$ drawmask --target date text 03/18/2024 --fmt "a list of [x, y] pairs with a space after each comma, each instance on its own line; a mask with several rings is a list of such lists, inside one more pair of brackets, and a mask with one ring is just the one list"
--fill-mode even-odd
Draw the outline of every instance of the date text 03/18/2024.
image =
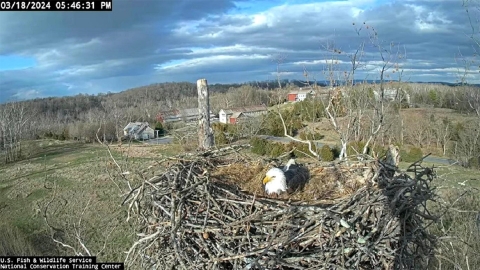
[[113, 7], [112, 0], [45, 0], [0, 0], [0, 11], [112, 11]]

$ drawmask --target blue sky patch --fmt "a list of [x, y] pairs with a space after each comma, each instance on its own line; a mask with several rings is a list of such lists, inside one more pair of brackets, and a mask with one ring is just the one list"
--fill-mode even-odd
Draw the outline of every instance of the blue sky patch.
[[[250, 0], [196, 0], [176, 1], [156, 0], [140, 5], [134, 1], [119, 1], [114, 12], [108, 14], [92, 13], [0, 13], [0, 103], [12, 99], [25, 99], [43, 96], [59, 96], [122, 90], [158, 82], [187, 81], [194, 82], [200, 78], [206, 78], [211, 83], [238, 83], [259, 80], [276, 79], [276, 59], [281, 59], [281, 79], [305, 79], [302, 75], [305, 67], [311, 77], [320, 80], [326, 79], [327, 62], [336, 48], [342, 54], [335, 55], [336, 71], [349, 70], [350, 57], [358, 47], [363, 49], [355, 74], [355, 80], [378, 79], [383, 62], [377, 46], [387, 51], [388, 62], [403, 72], [390, 68], [385, 75], [394, 80], [402, 73], [402, 81], [432, 81], [457, 82], [460, 77], [470, 83], [480, 83], [477, 67], [480, 63], [474, 55], [480, 48], [468, 37], [472, 30], [465, 8], [460, 0]], [[473, 19], [480, 18], [480, 11], [470, 6], [469, 11]], [[477, 60], [465, 72], [462, 59]], [[480, 40], [480, 30], [475, 29], [475, 38]]]
[[37, 64], [34, 58], [19, 56], [4, 56], [0, 55], [0, 71], [13, 70], [25, 69], [26, 68], [33, 67]]

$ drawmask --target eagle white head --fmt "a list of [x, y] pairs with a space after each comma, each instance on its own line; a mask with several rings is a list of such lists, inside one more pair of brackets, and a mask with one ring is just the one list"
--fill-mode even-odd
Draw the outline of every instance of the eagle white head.
[[265, 192], [269, 195], [276, 193], [278, 195], [283, 192], [291, 193], [303, 188], [307, 182], [309, 178], [309, 171], [304, 167], [297, 164], [292, 157], [283, 168], [273, 168], [267, 171], [266, 175], [263, 181]]
[[286, 178], [284, 173], [285, 172], [278, 168], [273, 168], [268, 171], [267, 172], [265, 178], [263, 179], [263, 183], [265, 186], [265, 192], [269, 195], [275, 193], [279, 195], [281, 193], [286, 191], [287, 189], [287, 185]]

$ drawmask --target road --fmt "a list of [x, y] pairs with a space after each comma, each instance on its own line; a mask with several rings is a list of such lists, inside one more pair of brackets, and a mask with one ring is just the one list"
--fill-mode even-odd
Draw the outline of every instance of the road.
[[451, 165], [457, 162], [455, 160], [439, 157], [431, 156], [427, 156], [429, 157], [425, 158], [425, 162], [437, 164], [447, 165]]
[[169, 144], [173, 142], [173, 137], [167, 136], [163, 136], [165, 137], [161, 137], [153, 139], [152, 139], [145, 141], [145, 143], [150, 144], [156, 145], [165, 144]]

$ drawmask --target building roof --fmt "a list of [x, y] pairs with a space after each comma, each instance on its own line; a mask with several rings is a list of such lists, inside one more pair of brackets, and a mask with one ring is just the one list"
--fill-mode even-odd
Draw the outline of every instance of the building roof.
[[128, 126], [125, 126], [124, 130], [129, 129], [140, 124], [139, 122], [130, 122], [130, 123], [126, 125]]
[[230, 118], [235, 118], [233, 119], [238, 118], [243, 115], [243, 112], [234, 112]]
[[300, 88], [300, 89], [292, 91], [291, 91], [287, 94], [297, 94], [295, 95], [302, 94], [309, 94], [313, 92], [314, 92], [314, 90], [310, 88], [304, 89]]
[[180, 115], [180, 110], [176, 109], [170, 109], [172, 110], [167, 110], [161, 111], [158, 113], [164, 117], [175, 117]]
[[147, 122], [131, 122], [123, 129], [126, 130], [130, 133], [135, 133], [139, 134], [140, 133], [144, 130], [149, 127], [149, 123]]

